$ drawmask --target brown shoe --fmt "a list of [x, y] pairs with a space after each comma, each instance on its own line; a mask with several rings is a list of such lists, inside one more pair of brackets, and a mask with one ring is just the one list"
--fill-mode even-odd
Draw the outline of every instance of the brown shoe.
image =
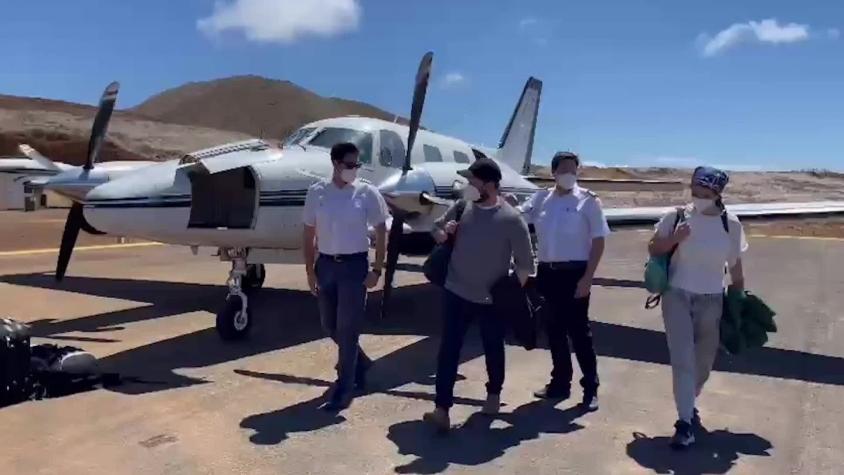
[[426, 422], [433, 425], [437, 432], [442, 433], [448, 432], [451, 426], [448, 412], [445, 409], [437, 407], [432, 411], [424, 414], [423, 419]]

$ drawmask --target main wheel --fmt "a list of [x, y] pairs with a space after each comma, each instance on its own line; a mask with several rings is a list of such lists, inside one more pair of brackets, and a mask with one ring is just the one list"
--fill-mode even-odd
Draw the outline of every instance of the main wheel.
[[251, 327], [251, 317], [249, 309], [244, 312], [242, 305], [241, 296], [233, 295], [227, 298], [225, 304], [216, 317], [216, 328], [221, 338], [228, 341], [242, 339], [246, 337]]
[[266, 276], [266, 272], [264, 264], [250, 264], [247, 268], [247, 272], [242, 281], [242, 288], [245, 290], [257, 290], [262, 288]]

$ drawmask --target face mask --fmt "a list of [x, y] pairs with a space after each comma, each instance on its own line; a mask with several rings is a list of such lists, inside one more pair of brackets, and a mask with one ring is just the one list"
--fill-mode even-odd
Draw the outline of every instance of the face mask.
[[357, 169], [342, 169], [340, 176], [341, 180], [346, 183], [351, 183], [356, 180], [357, 174]]
[[708, 210], [715, 206], [715, 199], [693, 198], [693, 204], [696, 210], [703, 212]]
[[577, 182], [577, 175], [569, 173], [565, 174], [560, 174], [555, 176], [556, 184], [561, 188], [565, 190], [571, 190], [576, 186]]
[[462, 198], [470, 202], [475, 202], [479, 201], [482, 197], [481, 192], [475, 187], [471, 185], [467, 185], [462, 192]]

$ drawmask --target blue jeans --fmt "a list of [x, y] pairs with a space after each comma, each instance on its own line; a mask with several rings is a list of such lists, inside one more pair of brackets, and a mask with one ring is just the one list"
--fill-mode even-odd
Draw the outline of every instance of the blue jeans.
[[501, 393], [505, 376], [505, 322], [493, 310], [493, 306], [470, 302], [445, 289], [443, 307], [443, 329], [438, 358], [435, 403], [437, 407], [448, 410], [453, 404], [453, 390], [456, 379], [461, 350], [466, 333], [473, 320], [477, 319], [480, 327], [488, 377], [487, 394], [497, 395]]
[[349, 397], [354, 386], [356, 377], [360, 377], [372, 363], [359, 346], [359, 338], [365, 319], [367, 290], [365, 286], [365, 280], [369, 270], [368, 255], [364, 253], [357, 255], [350, 255], [337, 260], [329, 256], [320, 255], [315, 265], [315, 271], [319, 288], [319, 304], [321, 323], [324, 330], [338, 346], [337, 379], [333, 397], [338, 400]]

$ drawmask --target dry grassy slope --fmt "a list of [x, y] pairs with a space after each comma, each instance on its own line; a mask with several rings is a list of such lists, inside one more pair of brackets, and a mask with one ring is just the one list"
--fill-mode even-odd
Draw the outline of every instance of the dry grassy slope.
[[[19, 154], [17, 148], [20, 143], [26, 143], [34, 147], [43, 154], [56, 160], [72, 164], [84, 164], [92, 122], [97, 108], [89, 106], [50, 100], [0, 96], [0, 156]], [[117, 111], [112, 118], [106, 143], [101, 152], [100, 161], [121, 160], [164, 159], [182, 155], [187, 152], [231, 141], [249, 138], [247, 134], [199, 127], [171, 124], [150, 120], [129, 112]]]
[[[731, 180], [725, 193], [725, 201], [729, 203], [751, 203], [784, 201], [793, 202], [835, 200], [844, 200], [844, 173], [821, 171], [796, 171], [794, 172], [730, 172]], [[662, 168], [621, 168], [617, 167], [603, 168], [584, 167], [583, 177], [610, 179], [655, 179], [688, 181], [692, 170]], [[658, 206], [682, 202], [689, 198], [688, 192], [681, 194], [673, 193], [625, 192], [601, 193], [603, 202], [609, 206]], [[534, 172], [540, 175], [549, 175], [549, 170], [545, 167], [537, 166]]]
[[303, 124], [316, 120], [347, 115], [357, 115], [393, 121], [395, 115], [364, 103], [334, 98], [326, 98], [286, 81], [271, 80], [255, 76], [239, 76], [219, 80], [190, 83], [158, 94], [133, 109], [133, 113], [166, 122], [194, 125], [241, 132], [256, 136], [282, 138]]

